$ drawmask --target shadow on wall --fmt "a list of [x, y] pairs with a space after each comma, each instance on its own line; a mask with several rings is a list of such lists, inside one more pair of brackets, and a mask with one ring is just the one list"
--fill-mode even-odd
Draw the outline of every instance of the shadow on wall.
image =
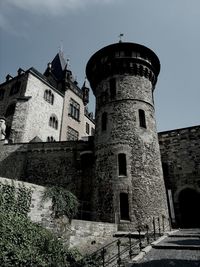
[[0, 176], [13, 179], [20, 180], [40, 185], [60, 185], [66, 187], [71, 191], [75, 193], [80, 191], [82, 186], [81, 183], [82, 175], [79, 152], [82, 150], [88, 149], [88, 144], [85, 142], [81, 142], [77, 146], [77, 142], [55, 142], [51, 143], [34, 143], [20, 144], [0, 145]]
[[23, 177], [24, 169], [25, 157], [25, 153], [27, 150], [27, 145], [18, 144], [16, 145], [4, 145], [0, 143], [0, 176], [3, 177], [13, 179], [20, 180], [20, 177]]

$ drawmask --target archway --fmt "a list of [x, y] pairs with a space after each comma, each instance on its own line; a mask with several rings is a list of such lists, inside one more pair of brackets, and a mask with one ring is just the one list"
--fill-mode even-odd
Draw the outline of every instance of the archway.
[[179, 195], [179, 199], [180, 217], [180, 226], [184, 228], [200, 228], [200, 219], [199, 215], [200, 201], [200, 193], [193, 189], [187, 188], [183, 190], [182, 190]]

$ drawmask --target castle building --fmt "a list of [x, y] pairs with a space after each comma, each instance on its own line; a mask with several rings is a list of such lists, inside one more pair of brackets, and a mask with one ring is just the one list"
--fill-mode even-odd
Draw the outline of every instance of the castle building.
[[88, 112], [87, 105], [89, 101], [89, 87], [86, 80], [80, 89], [61, 51], [56, 55], [43, 74], [32, 68], [25, 71], [19, 68], [17, 77], [6, 76], [6, 82], [0, 85], [0, 142], [0, 177], [10, 178], [45, 186], [56, 185], [65, 187], [72, 191], [78, 198], [80, 202], [79, 213], [76, 218], [87, 220], [92, 220], [117, 224], [119, 230], [131, 230], [141, 226], [152, 225], [153, 217], [168, 220], [169, 215], [173, 226], [186, 227], [200, 227], [198, 212], [200, 201], [200, 126], [196, 126], [163, 132], [157, 134], [153, 95], [160, 69], [160, 61], [154, 52], [145, 46], [133, 43], [120, 42], [105, 47], [95, 53], [89, 60], [86, 67], [86, 75], [96, 98], [96, 111], [95, 124], [92, 113]]
[[78, 84], [73, 77], [72, 72], [68, 69], [67, 64], [63, 56], [62, 52], [59, 52], [48, 66], [43, 75], [35, 69], [31, 68], [25, 71], [20, 68], [16, 77], [12, 77], [8, 74], [5, 81], [0, 87], [0, 116], [6, 118], [6, 138], [16, 143], [22, 142], [29, 142], [35, 138], [44, 142], [73, 140], [77, 140], [94, 134], [94, 123], [93, 114], [88, 112], [87, 105], [89, 101], [89, 89], [85, 81], [83, 87], [79, 88]]

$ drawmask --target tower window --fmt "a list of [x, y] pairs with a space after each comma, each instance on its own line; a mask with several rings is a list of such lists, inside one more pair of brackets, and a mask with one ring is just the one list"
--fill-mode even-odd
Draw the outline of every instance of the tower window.
[[139, 110], [139, 123], [140, 127], [146, 128], [146, 121], [145, 114], [144, 110], [140, 109]]
[[5, 92], [6, 91], [2, 89], [1, 91], [0, 89], [0, 100], [3, 100]]
[[120, 219], [123, 220], [129, 220], [129, 209], [128, 194], [126, 193], [120, 193]]
[[89, 136], [90, 130], [90, 126], [86, 121], [86, 132]]
[[110, 79], [109, 83], [110, 87], [110, 97], [111, 99], [115, 98], [116, 94], [116, 80], [117, 79], [114, 78]]
[[72, 128], [68, 126], [67, 133], [67, 140], [70, 141], [74, 141], [78, 140], [79, 134], [77, 131]]
[[44, 97], [45, 101], [46, 101], [52, 105], [53, 105], [54, 101], [54, 94], [50, 91], [52, 90], [45, 90], [44, 95]]
[[58, 129], [58, 120], [55, 115], [52, 115], [49, 120], [49, 126], [55, 129]]
[[107, 114], [105, 111], [102, 115], [102, 122], [101, 120], [102, 131], [106, 131], [107, 127]]
[[122, 153], [118, 154], [118, 168], [119, 176], [126, 176], [127, 174], [127, 169], [126, 158], [126, 154]]
[[79, 121], [80, 117], [80, 106], [76, 101], [71, 98], [70, 100], [69, 111], [69, 116], [70, 116], [74, 119]]

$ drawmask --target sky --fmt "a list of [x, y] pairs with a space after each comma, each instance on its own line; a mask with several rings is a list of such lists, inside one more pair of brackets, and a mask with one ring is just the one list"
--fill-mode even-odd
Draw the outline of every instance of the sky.
[[[164, 131], [192, 126], [200, 124], [200, 85], [199, 81], [200, 73], [200, 0], [195, 0], [0, 0], [0, 82], [4, 82], [7, 74], [16, 76], [19, 66], [25, 70], [32, 67], [43, 73], [47, 65], [61, 48], [64, 52], [65, 58], [70, 58], [70, 67], [80, 86], [82, 86], [85, 76], [85, 67], [92, 54], [107, 45], [118, 42], [120, 33], [124, 34], [123, 41], [142, 44], [153, 50], [159, 58], [161, 63], [161, 70], [155, 90], [155, 102], [157, 125], [158, 131]], [[89, 110], [94, 110], [95, 102], [94, 96], [90, 96]]]

